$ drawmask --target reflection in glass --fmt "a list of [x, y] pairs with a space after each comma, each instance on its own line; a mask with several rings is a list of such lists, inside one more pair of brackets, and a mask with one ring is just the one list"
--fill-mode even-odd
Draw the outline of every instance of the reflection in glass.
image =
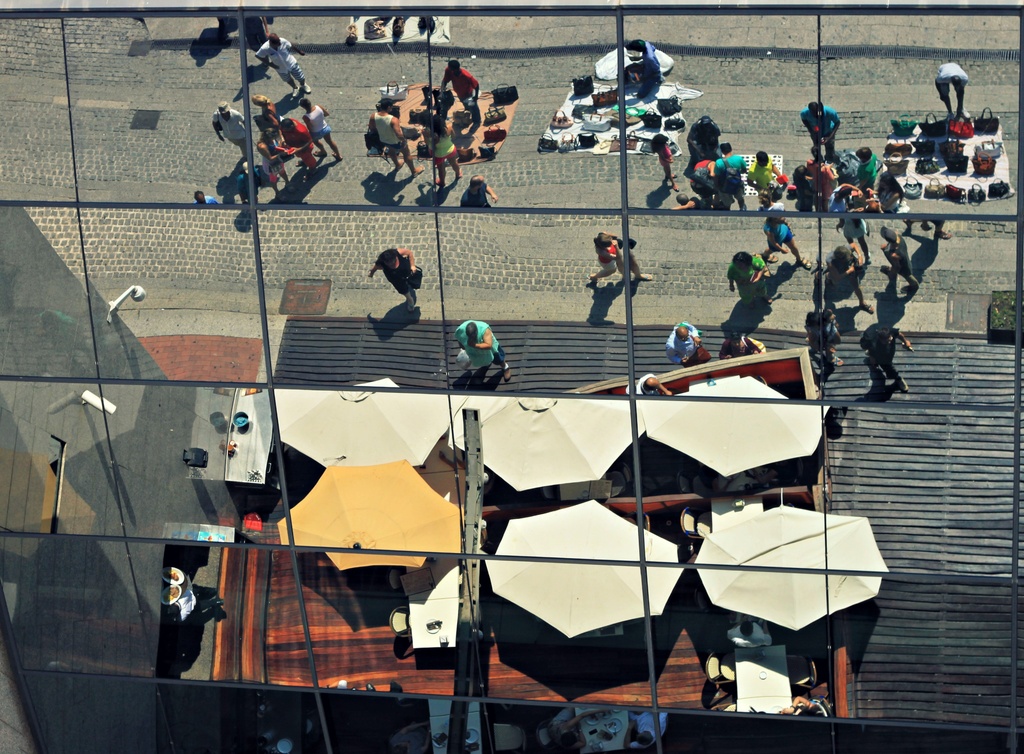
[[144, 294], [126, 296], [118, 309], [94, 318], [97, 339], [101, 347], [100, 370], [105, 377], [219, 381], [255, 381], [263, 375], [260, 311], [249, 222], [245, 216], [222, 212], [186, 211], [145, 211], [145, 222], [141, 210], [82, 210], [82, 222], [90, 280], [103, 301], [115, 301], [128, 289], [142, 285]]

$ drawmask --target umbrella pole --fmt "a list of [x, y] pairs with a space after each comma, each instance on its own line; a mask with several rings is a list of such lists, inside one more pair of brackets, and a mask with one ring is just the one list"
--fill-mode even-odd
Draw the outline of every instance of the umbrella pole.
[[[474, 409], [464, 409], [463, 414], [465, 425], [465, 449], [467, 486], [464, 509], [463, 554], [475, 554], [480, 552], [484, 469], [479, 411]], [[455, 696], [473, 696], [476, 679], [471, 678], [473, 652], [479, 632], [479, 612], [478, 605], [480, 561], [474, 558], [465, 561], [462, 597], [457, 635], [457, 660], [454, 691]], [[468, 702], [453, 700], [450, 713], [449, 725], [448, 754], [463, 754], [468, 708]]]

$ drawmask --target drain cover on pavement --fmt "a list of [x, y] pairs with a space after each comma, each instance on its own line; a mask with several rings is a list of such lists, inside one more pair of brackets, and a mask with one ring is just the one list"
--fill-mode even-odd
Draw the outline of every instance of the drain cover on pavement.
[[158, 122], [160, 117], [161, 111], [151, 110], [137, 110], [130, 125], [130, 130], [156, 130]]
[[947, 294], [947, 318], [946, 325], [948, 330], [967, 332], [985, 332], [987, 328], [988, 316], [988, 309], [991, 303], [991, 294]]
[[331, 280], [294, 279], [287, 281], [282, 298], [279, 313], [286, 315], [324, 315], [329, 301], [332, 284]]

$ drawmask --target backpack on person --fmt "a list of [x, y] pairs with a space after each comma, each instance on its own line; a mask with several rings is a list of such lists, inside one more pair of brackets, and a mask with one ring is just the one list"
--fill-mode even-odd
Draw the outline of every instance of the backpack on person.
[[849, 150], [836, 151], [834, 163], [837, 175], [838, 184], [858, 184], [858, 171], [861, 164], [855, 153]]
[[737, 168], [727, 165], [723, 182], [723, 192], [727, 194], [734, 195], [743, 190], [744, 184], [743, 178], [740, 172]]

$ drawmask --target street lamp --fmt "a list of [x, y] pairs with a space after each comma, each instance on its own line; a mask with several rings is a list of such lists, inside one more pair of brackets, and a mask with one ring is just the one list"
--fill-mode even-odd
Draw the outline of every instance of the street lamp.
[[140, 302], [144, 300], [146, 296], [146, 292], [141, 285], [135, 285], [130, 287], [119, 296], [115, 300], [108, 302], [108, 314], [106, 319], [107, 323], [112, 323], [112, 316], [125, 301], [130, 297], [136, 302]]

